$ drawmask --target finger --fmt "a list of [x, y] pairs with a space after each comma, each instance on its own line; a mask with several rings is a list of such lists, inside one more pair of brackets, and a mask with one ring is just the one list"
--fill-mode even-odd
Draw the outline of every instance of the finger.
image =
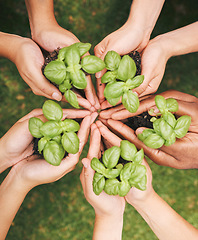
[[79, 148], [79, 153], [81, 154], [82, 151], [88, 139], [89, 134], [90, 130], [91, 122], [91, 116], [86, 116], [83, 120], [80, 126], [80, 128], [77, 135], [78, 135], [79, 141], [80, 139]]
[[90, 143], [89, 150], [87, 156], [87, 158], [91, 160], [91, 159], [95, 157], [98, 158], [100, 149], [100, 145], [101, 137], [99, 130], [96, 125], [97, 124], [92, 124], [91, 126], [91, 130]]
[[[100, 78], [104, 75], [107, 70], [108, 69], [104, 69], [102, 70], [99, 72], [98, 72], [95, 74], [96, 78]], [[102, 55], [101, 57], [102, 61], [104, 57]]]
[[101, 83], [101, 78], [97, 78], [96, 81], [97, 93], [98, 99], [99, 97], [99, 102], [100, 104], [105, 101], [104, 93], [105, 85], [106, 84]]
[[87, 92], [86, 93], [87, 89], [85, 89], [85, 94], [87, 98], [90, 102], [92, 105], [93, 106], [94, 106], [96, 110], [100, 109], [100, 105], [98, 97], [97, 97], [95, 89], [90, 76], [87, 76], [88, 80], [87, 83], [88, 81], [89, 91]]
[[38, 117], [39, 115], [43, 115], [42, 109], [35, 109], [33, 110], [29, 113], [23, 117], [19, 120], [16, 122], [22, 122], [33, 117]]
[[82, 161], [83, 167], [84, 165], [83, 170], [81, 176], [81, 183], [83, 182], [82, 186], [83, 188], [84, 194], [88, 195], [89, 197], [93, 195], [94, 194], [93, 189], [92, 183], [93, 181], [94, 171], [91, 167], [90, 164], [90, 160], [88, 158], [84, 158]]
[[167, 99], [168, 98], [176, 98], [174, 99], [179, 100], [189, 102], [197, 102], [197, 98], [191, 95], [181, 92], [174, 90], [169, 90], [167, 91], [166, 91], [160, 94], [161, 95]]
[[62, 109], [63, 111], [63, 119], [68, 118], [74, 118], [72, 119], [79, 118], [83, 118], [91, 114], [91, 112], [87, 110], [83, 110], [69, 109]]
[[91, 124], [93, 124], [96, 119], [98, 115], [98, 113], [97, 112], [93, 112], [91, 115]]
[[[101, 108], [102, 110], [107, 108], [111, 108], [112, 106], [107, 100], [105, 101], [101, 104]], [[122, 102], [121, 99], [120, 97], [120, 99], [117, 103], [116, 105], [120, 104]]]
[[155, 106], [155, 99], [154, 101], [155, 96], [152, 96], [140, 102], [139, 108], [138, 109], [135, 113], [131, 113], [127, 110], [126, 109], [119, 111], [116, 112], [111, 115], [111, 118], [115, 120], [120, 120], [135, 116], [140, 114], [144, 112], [147, 112], [151, 107]]
[[100, 132], [104, 139], [105, 139], [111, 144], [115, 146], [120, 146], [121, 139], [109, 130], [101, 121], [97, 121], [96, 124], [99, 129]]
[[125, 109], [126, 110], [124, 106], [122, 104], [120, 105], [119, 105], [115, 107], [109, 108], [111, 109], [104, 110], [100, 112], [99, 116], [104, 119], [108, 119], [111, 118], [112, 114], [113, 114], [120, 111]]

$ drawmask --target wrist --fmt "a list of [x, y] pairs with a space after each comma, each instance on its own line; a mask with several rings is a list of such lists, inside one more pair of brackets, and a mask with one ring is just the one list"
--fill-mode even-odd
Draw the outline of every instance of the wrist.
[[106, 240], [113, 239], [117, 240], [122, 239], [123, 218], [123, 215], [121, 214], [106, 215], [96, 214], [95, 219], [94, 229], [93, 240], [97, 240], [101, 239]]

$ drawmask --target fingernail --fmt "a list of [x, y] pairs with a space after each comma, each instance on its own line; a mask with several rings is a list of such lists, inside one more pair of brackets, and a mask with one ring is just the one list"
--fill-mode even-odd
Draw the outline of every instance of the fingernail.
[[87, 168], [87, 163], [82, 160], [82, 163], [85, 168]]
[[159, 113], [159, 109], [156, 107], [153, 108], [154, 112], [155, 113]]
[[52, 94], [52, 98], [58, 101], [61, 101], [62, 97], [63, 96], [59, 93], [55, 92]]
[[102, 73], [100, 72], [98, 72], [95, 74], [96, 78], [101, 78]]

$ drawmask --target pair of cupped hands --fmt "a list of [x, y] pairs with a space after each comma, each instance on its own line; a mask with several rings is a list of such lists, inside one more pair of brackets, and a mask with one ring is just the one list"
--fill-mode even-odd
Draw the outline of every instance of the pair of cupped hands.
[[[182, 115], [186, 114], [191, 116], [192, 120], [189, 132], [185, 137], [176, 141], [176, 143], [168, 147], [163, 147], [157, 150], [148, 148], [137, 138], [137, 134], [141, 132], [142, 128], [136, 130], [135, 132], [123, 123], [126, 118], [140, 114], [152, 108], [156, 109], [155, 107], [154, 96], [144, 96], [156, 91], [161, 81], [168, 57], [163, 53], [155, 39], [149, 42], [139, 30], [133, 30], [133, 35], [128, 36], [130, 31], [127, 30], [127, 26], [124, 26], [108, 36], [94, 48], [95, 54], [103, 59], [106, 53], [110, 50], [114, 50], [122, 55], [131, 51], [131, 49], [138, 49], [142, 54], [142, 72], [145, 76], [144, 84], [134, 90], [140, 96], [140, 106], [137, 112], [133, 114], [124, 109], [122, 105], [105, 110], [109, 105], [104, 99], [103, 91], [105, 86], [101, 83], [100, 78], [103, 73], [97, 73], [97, 95], [96, 95], [90, 76], [87, 76], [87, 86], [85, 90], [86, 99], [78, 95], [79, 104], [87, 110], [65, 109], [63, 118], [83, 118], [78, 135], [80, 142], [79, 152], [76, 154], [70, 154], [63, 160], [59, 166], [53, 166], [37, 156], [32, 154], [33, 152], [32, 137], [28, 129], [28, 122], [31, 117], [38, 117], [45, 121], [41, 109], [36, 109], [18, 121], [0, 140], [1, 161], [1, 172], [10, 166], [12, 168], [9, 174], [12, 174], [22, 192], [27, 191], [38, 185], [56, 181], [74, 169], [79, 160], [80, 155], [87, 140], [91, 128], [91, 135], [89, 151], [87, 157], [81, 161], [84, 166], [81, 175], [81, 180], [84, 192], [87, 199], [94, 207], [97, 212], [103, 213], [115, 210], [112, 198], [115, 204], [119, 204], [118, 212], [123, 212], [125, 204], [125, 199], [117, 196], [109, 196], [103, 192], [97, 197], [92, 190], [92, 181], [94, 172], [90, 167], [90, 162], [93, 157], [99, 157], [102, 147], [100, 142], [102, 136], [107, 146], [120, 145], [121, 139], [127, 139], [136, 145], [138, 149], [143, 148], [146, 155], [155, 162], [160, 165], [168, 166], [176, 168], [197, 168], [198, 162], [195, 151], [198, 143], [198, 99], [190, 95], [174, 91], [168, 91], [161, 94], [166, 98], [173, 97], [179, 102], [179, 109], [176, 115]], [[15, 52], [11, 59], [16, 65], [21, 76], [31, 88], [35, 94], [44, 96], [51, 99], [62, 100], [62, 95], [55, 86], [50, 83], [42, 74], [41, 70], [44, 60], [42, 53], [36, 42], [43, 48], [48, 51], [52, 51], [58, 47], [63, 47], [79, 41], [72, 33], [56, 25], [51, 25], [49, 29], [42, 30], [32, 35], [33, 40], [25, 38], [17, 37], [17, 43], [18, 48], [14, 48], [20, 53]], [[125, 198], [131, 204], [137, 200], [142, 200], [146, 197], [153, 191], [151, 183], [152, 174], [148, 165], [144, 159], [147, 170], [147, 190], [143, 192], [133, 187]], [[98, 115], [97, 110], [101, 108], [102, 110], [99, 115], [99, 120], [93, 123]]]

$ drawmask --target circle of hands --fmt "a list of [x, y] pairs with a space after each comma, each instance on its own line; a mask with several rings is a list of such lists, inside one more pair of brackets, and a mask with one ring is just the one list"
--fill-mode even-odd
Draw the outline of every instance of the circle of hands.
[[[149, 95], [157, 90], [163, 76], [167, 58], [163, 57], [163, 52], [159, 51], [157, 41], [145, 39], [139, 32], [139, 40], [131, 41], [131, 45], [127, 48], [125, 31], [129, 34], [126, 26], [108, 36], [94, 48], [95, 55], [104, 59], [105, 54], [110, 50], [116, 51], [122, 55], [127, 54], [132, 49], [136, 49], [140, 50], [142, 58], [142, 74], [145, 75], [145, 80], [138, 88], [133, 90], [138, 94], [140, 101], [140, 105], [136, 113], [130, 113], [120, 104], [112, 108], [103, 96], [104, 86], [100, 79], [105, 71], [96, 74], [97, 95], [90, 76], [87, 76], [87, 86], [84, 90], [85, 98], [78, 93], [78, 103], [85, 109], [63, 109], [63, 118], [83, 119], [78, 134], [80, 142], [79, 152], [75, 154], [69, 154], [64, 158], [59, 166], [52, 166], [43, 159], [33, 154], [33, 138], [28, 129], [28, 122], [31, 117], [37, 117], [45, 121], [44, 117], [41, 109], [36, 109], [31, 112], [18, 121], [0, 140], [1, 159], [2, 165], [1, 172], [7, 168], [12, 167], [10, 174], [14, 175], [21, 191], [30, 190], [35, 186], [56, 181], [74, 169], [79, 160], [81, 154], [90, 134], [90, 144], [87, 157], [82, 160], [83, 168], [80, 177], [84, 193], [87, 200], [94, 208], [98, 215], [113, 213], [113, 214], [123, 214], [126, 201], [132, 204], [137, 200], [143, 200], [153, 191], [152, 184], [152, 174], [148, 164], [145, 159], [143, 163], [147, 169], [147, 191], [141, 191], [132, 187], [126, 197], [112, 196], [107, 195], [104, 191], [97, 197], [93, 192], [92, 187], [92, 183], [94, 172], [90, 166], [90, 162], [93, 157], [99, 158], [105, 147], [119, 146], [122, 139], [126, 139], [135, 144], [138, 149], [143, 148], [146, 156], [159, 165], [168, 166], [180, 169], [193, 168], [197, 167], [196, 159], [197, 155], [195, 151], [198, 144], [198, 121], [196, 117], [198, 114], [198, 98], [176, 91], [167, 91], [161, 94], [166, 98], [175, 98], [179, 104], [179, 109], [175, 114], [179, 116], [184, 115], [189, 115], [192, 119], [191, 125], [189, 131], [184, 138], [178, 140], [172, 145], [168, 147], [164, 146], [159, 149], [152, 149], [146, 146], [137, 138], [137, 134], [141, 133], [145, 129], [141, 127], [134, 131], [124, 123], [127, 118], [135, 116], [147, 111], [153, 107], [155, 115], [157, 109], [155, 106], [154, 95]], [[21, 76], [30, 87], [35, 94], [58, 100], [66, 101], [56, 87], [49, 82], [42, 74], [41, 70], [44, 60], [42, 53], [38, 45], [48, 51], [67, 46], [79, 41], [72, 33], [58, 26], [51, 25], [49, 29], [41, 29], [32, 35], [33, 40], [14, 36], [16, 39], [16, 44], [21, 54], [13, 54], [13, 61], [16, 65]], [[99, 109], [102, 109], [98, 115]], [[117, 209], [115, 213], [115, 205]]]

